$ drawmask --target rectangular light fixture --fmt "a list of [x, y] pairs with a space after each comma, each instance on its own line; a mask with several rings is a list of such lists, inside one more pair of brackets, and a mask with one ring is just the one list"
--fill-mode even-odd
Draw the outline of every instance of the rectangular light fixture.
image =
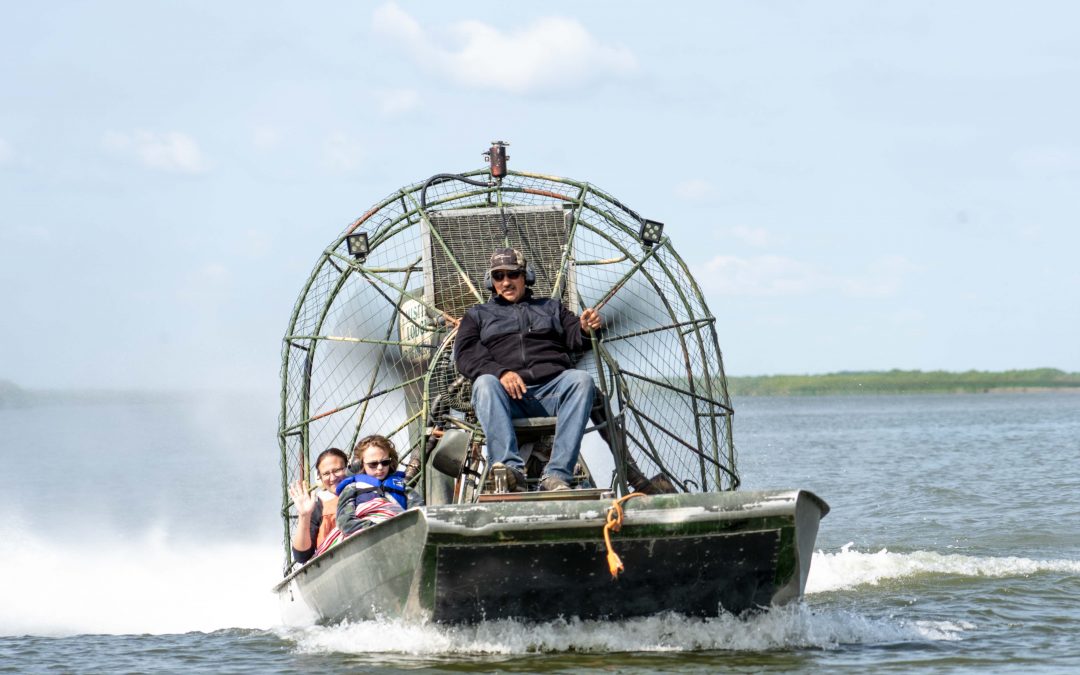
[[346, 239], [348, 251], [355, 259], [361, 262], [365, 260], [370, 251], [369, 244], [368, 234], [363, 232], [348, 235]]
[[639, 236], [644, 245], [651, 247], [661, 241], [664, 224], [660, 222], [652, 220], [644, 219], [639, 230]]

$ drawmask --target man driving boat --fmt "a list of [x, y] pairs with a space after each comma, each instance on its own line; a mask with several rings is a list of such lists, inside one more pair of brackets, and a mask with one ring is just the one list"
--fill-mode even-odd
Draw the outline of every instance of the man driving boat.
[[525, 491], [525, 468], [511, 421], [515, 418], [556, 416], [557, 424], [551, 455], [538, 484], [541, 490], [568, 490], [596, 391], [590, 374], [574, 368], [570, 353], [589, 347], [588, 333], [602, 328], [601, 314], [589, 307], [579, 317], [572, 314], [555, 298], [534, 298], [530, 287], [535, 279], [522, 253], [512, 248], [498, 248], [492, 254], [484, 285], [493, 293], [487, 302], [469, 307], [460, 323], [454, 349], [457, 369], [473, 381], [471, 400], [486, 437], [488, 454], [493, 470], [505, 465], [509, 490]]

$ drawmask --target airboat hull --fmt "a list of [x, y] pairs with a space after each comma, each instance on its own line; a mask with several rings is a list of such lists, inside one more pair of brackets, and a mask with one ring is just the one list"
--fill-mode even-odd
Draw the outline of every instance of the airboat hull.
[[448, 623], [467, 623], [506, 618], [541, 621], [558, 618], [615, 619], [671, 612], [692, 616], [712, 616], [784, 604], [802, 597], [820, 519], [828, 512], [828, 505], [807, 490], [655, 495], [626, 501], [622, 530], [613, 535], [613, 547], [626, 568], [616, 581], [609, 575], [602, 531], [609, 500], [522, 500], [418, 508], [354, 536], [289, 575], [276, 588], [287, 616], [307, 616], [325, 624], [388, 617]]

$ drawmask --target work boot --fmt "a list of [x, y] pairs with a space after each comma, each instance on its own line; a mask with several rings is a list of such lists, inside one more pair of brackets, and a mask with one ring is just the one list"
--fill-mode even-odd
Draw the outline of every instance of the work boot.
[[539, 483], [539, 489], [543, 491], [566, 491], [571, 489], [570, 485], [564, 480], [554, 475], [542, 476]]
[[500, 462], [492, 465], [491, 472], [494, 479], [496, 493], [521, 492], [525, 491], [527, 487], [526, 481], [523, 473], [516, 469]]

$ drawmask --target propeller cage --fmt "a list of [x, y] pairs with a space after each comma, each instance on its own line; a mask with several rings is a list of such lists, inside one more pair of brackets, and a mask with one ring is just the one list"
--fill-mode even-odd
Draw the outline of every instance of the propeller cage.
[[[645, 475], [665, 476], [676, 490], [690, 492], [734, 489], [739, 484], [731, 428], [732, 411], [713, 317], [694, 278], [667, 238], [647, 247], [639, 236], [644, 220], [619, 201], [588, 183], [510, 170], [500, 182], [483, 183], [487, 169], [404, 187], [373, 207], [333, 240], [319, 257], [295, 305], [283, 343], [281, 406], [279, 433], [283, 487], [300, 478], [312, 480], [312, 458], [328, 447], [352, 448], [358, 438], [375, 432], [392, 437], [405, 462], [418, 455], [426, 463], [433, 426], [446, 419], [468, 420], [468, 386], [453, 367], [452, 348], [456, 323], [468, 307], [489, 297], [482, 283], [492, 249], [509, 246], [522, 251], [536, 275], [535, 296], [557, 295], [573, 313], [597, 306], [606, 323], [593, 348], [580, 357], [576, 367], [592, 374], [609, 408], [613, 454], [633, 462]], [[350, 255], [347, 236], [362, 231], [368, 234], [368, 252], [362, 260]], [[282, 512], [287, 521], [295, 515], [290, 505]]]

